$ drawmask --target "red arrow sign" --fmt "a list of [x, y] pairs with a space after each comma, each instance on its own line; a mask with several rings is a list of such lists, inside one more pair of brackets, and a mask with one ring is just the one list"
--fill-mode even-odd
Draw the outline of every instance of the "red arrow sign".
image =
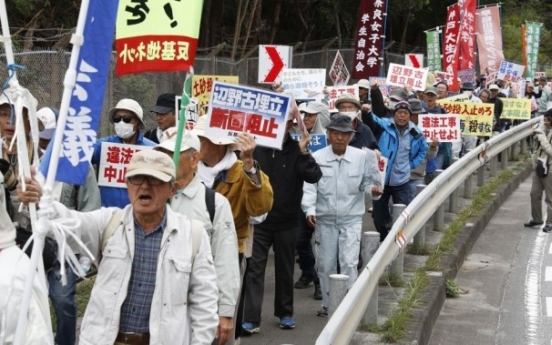
[[276, 47], [265, 46], [265, 50], [266, 50], [269, 56], [269, 57], [273, 63], [273, 66], [269, 72], [266, 76], [264, 80], [265, 83], [271, 83], [275, 82], [277, 77], [283, 68], [284, 67], [284, 63], [279, 54], [276, 48]]
[[419, 61], [418, 60], [416, 55], [414, 54], [409, 54], [408, 56], [411, 62], [413, 67], [416, 68], [420, 68], [421, 66]]

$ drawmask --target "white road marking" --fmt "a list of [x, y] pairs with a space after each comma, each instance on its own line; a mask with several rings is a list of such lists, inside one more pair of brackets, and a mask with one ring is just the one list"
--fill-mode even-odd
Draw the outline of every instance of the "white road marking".
[[552, 316], [552, 297], [546, 297], [546, 301], [547, 315], [548, 317]]
[[547, 282], [552, 281], [552, 267], [548, 266], [545, 269], [545, 281]]
[[[547, 239], [547, 235], [540, 230], [532, 246], [526, 273], [525, 286], [525, 306], [526, 344], [531, 345], [537, 345], [543, 343], [542, 334], [540, 329], [542, 324], [541, 319], [542, 311], [540, 302], [541, 298], [541, 279], [542, 265]], [[552, 314], [552, 304], [548, 308], [548, 298], [547, 300], [547, 312]]]
[[549, 250], [548, 254], [552, 254], [552, 241], [549, 248]]

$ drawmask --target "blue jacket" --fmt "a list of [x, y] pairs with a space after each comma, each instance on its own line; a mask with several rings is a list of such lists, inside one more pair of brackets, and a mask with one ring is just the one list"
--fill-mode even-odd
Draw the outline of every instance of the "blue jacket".
[[[373, 113], [371, 115], [370, 126], [378, 138], [379, 136], [378, 145], [382, 155], [388, 159], [385, 181], [386, 186], [389, 183], [390, 173], [396, 157], [396, 152], [399, 146], [398, 132], [395, 126], [393, 118], [380, 118]], [[410, 149], [409, 160], [410, 168], [413, 169], [419, 166], [423, 161], [426, 155], [428, 148], [427, 142], [421, 131], [412, 121], [409, 122], [410, 142]]]
[[[130, 202], [126, 188], [121, 188], [100, 186], [101, 207], [112, 207], [125, 208]], [[102, 142], [118, 143], [123, 144], [123, 140], [118, 135], [113, 135], [111, 136], [98, 139], [93, 146], [94, 150], [91, 161], [92, 164], [98, 166], [100, 162]], [[143, 137], [144, 136], [139, 132], [135, 145], [152, 146], [157, 145], [152, 141]]]

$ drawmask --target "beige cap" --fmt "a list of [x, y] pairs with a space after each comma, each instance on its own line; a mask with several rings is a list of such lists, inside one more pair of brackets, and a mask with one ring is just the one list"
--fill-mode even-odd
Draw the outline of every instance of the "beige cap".
[[142, 123], [143, 124], [144, 124], [143, 119], [143, 111], [142, 107], [138, 104], [138, 102], [132, 99], [121, 99], [117, 104], [117, 105], [109, 110], [108, 115], [109, 121], [112, 122], [112, 117], [117, 110], [122, 109], [130, 111], [134, 113]]
[[231, 150], [237, 150], [237, 145], [233, 139], [227, 138], [223, 138], [210, 136], [205, 134], [207, 126], [207, 115], [199, 116], [197, 123], [191, 132], [199, 137], [203, 137], [207, 139], [216, 145], [225, 145], [223, 146], [229, 145], [231, 148]]
[[176, 169], [173, 160], [166, 154], [155, 150], [145, 149], [134, 154], [129, 163], [126, 174], [126, 178], [138, 175], [144, 175], [151, 176], [165, 182], [168, 182], [176, 178]]
[[[163, 132], [163, 138], [161, 143], [157, 145], [154, 149], [163, 149], [172, 152], [174, 152], [176, 146], [176, 140], [178, 131], [176, 127], [170, 127]], [[192, 148], [196, 150], [196, 151], [200, 151], [200, 142], [198, 137], [190, 131], [186, 131], [183, 136], [181, 142], [180, 149], [180, 153]]]
[[346, 93], [339, 96], [337, 100], [335, 102], [335, 108], [339, 108], [337, 107], [342, 103], [352, 103], [356, 105], [360, 110], [361, 106], [361, 105], [358, 97], [352, 94], [350, 94]]

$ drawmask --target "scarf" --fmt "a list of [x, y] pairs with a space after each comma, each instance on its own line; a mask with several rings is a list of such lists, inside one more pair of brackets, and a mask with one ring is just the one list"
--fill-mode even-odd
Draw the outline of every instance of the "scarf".
[[233, 151], [228, 148], [226, 154], [220, 162], [213, 167], [209, 167], [205, 166], [202, 161], [198, 166], [198, 174], [200, 179], [207, 187], [212, 188], [215, 179], [220, 172], [230, 169], [237, 161], [237, 157]]

